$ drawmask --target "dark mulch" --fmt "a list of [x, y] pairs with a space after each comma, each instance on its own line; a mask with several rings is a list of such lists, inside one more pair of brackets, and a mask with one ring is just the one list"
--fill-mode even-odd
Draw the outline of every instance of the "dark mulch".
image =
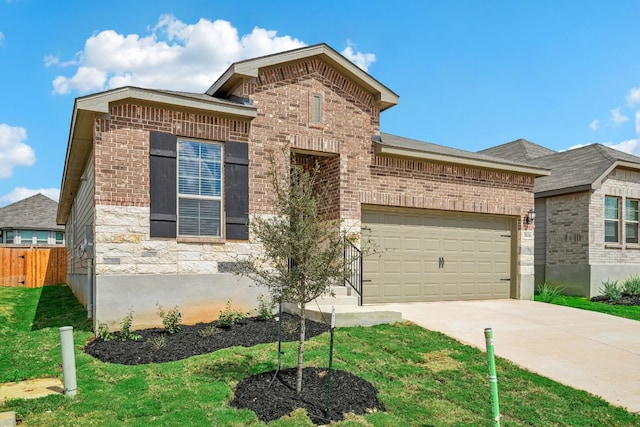
[[612, 305], [638, 306], [640, 306], [640, 295], [633, 295], [623, 294], [621, 299], [616, 301], [611, 300], [605, 296], [601, 295], [601, 296], [592, 297], [590, 300], [593, 302], [600, 302]]
[[[215, 322], [192, 325], [183, 325], [177, 333], [169, 334], [162, 329], [156, 328], [134, 331], [141, 339], [137, 341], [130, 340], [121, 342], [119, 332], [113, 333], [114, 339], [110, 341], [104, 341], [97, 339], [90, 342], [85, 346], [84, 351], [101, 361], [127, 365], [133, 365], [174, 361], [234, 346], [241, 346], [248, 347], [263, 343], [277, 342], [277, 323], [274, 319], [262, 321], [257, 318], [247, 318], [240, 323], [227, 328], [219, 328]], [[283, 342], [295, 341], [299, 340], [299, 332], [297, 328], [299, 317], [283, 313]], [[306, 338], [313, 337], [328, 331], [326, 324], [306, 320]], [[166, 340], [165, 345], [159, 348], [153, 344], [164, 335]], [[201, 331], [206, 331], [211, 333], [203, 336]]]
[[264, 422], [275, 420], [290, 413], [294, 408], [304, 408], [314, 424], [327, 424], [331, 421], [338, 421], [343, 419], [344, 414], [349, 413], [360, 415], [385, 410], [377, 398], [377, 391], [374, 386], [365, 380], [345, 371], [335, 370], [331, 371], [331, 407], [330, 420], [327, 416], [327, 393], [328, 369], [307, 368], [303, 369], [303, 384], [300, 396], [296, 392], [296, 367], [280, 371], [272, 383], [275, 371], [261, 373], [248, 378], [240, 382], [237, 387], [231, 405], [235, 407], [249, 409], [256, 413], [259, 419]]
[[[121, 341], [119, 332], [113, 334], [113, 340], [107, 341], [95, 339], [86, 344], [84, 351], [102, 361], [127, 365], [169, 362], [234, 346], [251, 346], [263, 343], [277, 343], [277, 322], [273, 320], [262, 321], [257, 318], [249, 318], [229, 328], [219, 328], [217, 322], [187, 326], [183, 325], [174, 335], [158, 328], [133, 331], [142, 339]], [[235, 391], [232, 405], [239, 408], [246, 408], [255, 412], [259, 419], [266, 422], [280, 418], [298, 408], [305, 408], [314, 424], [326, 424], [327, 386], [327, 369], [305, 368], [303, 376], [303, 388], [300, 396], [295, 392], [296, 368], [281, 370], [270, 388], [269, 386], [275, 371], [254, 375], [240, 382]], [[332, 371], [332, 401], [331, 420], [341, 420], [345, 413], [364, 414], [384, 409], [377, 399], [377, 390], [368, 382], [345, 371]], [[282, 341], [295, 341], [299, 339], [299, 317], [283, 313]], [[306, 320], [306, 338], [313, 337], [328, 331], [326, 324]], [[166, 341], [162, 347], [155, 345], [162, 336]]]

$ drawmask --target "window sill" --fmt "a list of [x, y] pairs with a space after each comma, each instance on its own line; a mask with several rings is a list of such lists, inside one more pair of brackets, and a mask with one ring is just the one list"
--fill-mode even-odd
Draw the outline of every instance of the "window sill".
[[180, 236], [176, 238], [178, 243], [197, 243], [220, 244], [226, 244], [226, 239], [219, 237], [206, 237], [184, 236]]
[[625, 249], [632, 250], [640, 250], [640, 244], [634, 243], [630, 243], [632, 244], [626, 244]]
[[605, 243], [605, 249], [621, 249], [623, 248], [622, 244], [618, 243]]

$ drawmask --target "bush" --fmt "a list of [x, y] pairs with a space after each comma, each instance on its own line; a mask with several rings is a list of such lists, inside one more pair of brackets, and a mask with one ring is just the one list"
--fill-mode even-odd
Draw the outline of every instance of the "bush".
[[258, 318], [264, 321], [269, 320], [273, 318], [273, 311], [275, 307], [275, 302], [267, 299], [264, 295], [260, 294], [258, 297]]
[[182, 325], [182, 319], [181, 314], [177, 305], [173, 308], [165, 312], [162, 306], [158, 302], [157, 304], [159, 317], [161, 317], [164, 328], [170, 335], [179, 331]]
[[127, 314], [123, 319], [120, 324], [120, 339], [123, 341], [131, 340], [136, 341], [140, 340], [142, 338], [140, 335], [134, 334], [131, 331], [132, 321], [133, 317], [133, 313], [134, 313], [132, 308], [130, 308]]
[[231, 301], [227, 301], [225, 309], [221, 311], [218, 320], [218, 326], [225, 328], [229, 328], [233, 325], [238, 323], [244, 319], [248, 314], [238, 310], [231, 307]]
[[199, 337], [209, 337], [216, 334], [216, 333], [220, 332], [219, 329], [212, 325], [206, 327], [198, 332]]
[[623, 293], [627, 294], [631, 296], [635, 296], [640, 295], [640, 276], [635, 276], [625, 280], [623, 284], [623, 288], [622, 289]]
[[562, 292], [565, 288], [559, 286], [555, 287], [550, 285], [545, 282], [538, 287], [538, 291], [541, 301], [547, 303], [552, 303]]
[[616, 302], [620, 300], [622, 296], [622, 291], [617, 280], [612, 281], [608, 280], [604, 282], [603, 281], [603, 285], [600, 289], [601, 294], [611, 302]]
[[156, 351], [166, 346], [167, 342], [166, 336], [164, 335], [160, 335], [149, 339], [147, 342], [154, 351]]
[[104, 323], [98, 321], [96, 331], [95, 329], [94, 334], [96, 338], [106, 342], [109, 341], [113, 340], [113, 337], [110, 332], [108, 325]]

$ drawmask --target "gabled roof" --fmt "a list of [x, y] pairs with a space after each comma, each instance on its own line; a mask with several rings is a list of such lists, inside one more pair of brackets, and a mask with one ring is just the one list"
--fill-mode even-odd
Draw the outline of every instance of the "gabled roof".
[[236, 87], [246, 79], [258, 78], [260, 69], [278, 66], [288, 63], [301, 61], [313, 58], [317, 58], [327, 63], [334, 69], [373, 95], [381, 111], [396, 105], [399, 99], [398, 95], [326, 44], [319, 44], [237, 62], [231, 65], [215, 83], [207, 90], [206, 94], [226, 99]]
[[10, 205], [0, 208], [0, 229], [18, 229], [41, 230], [64, 230], [64, 226], [60, 226], [56, 224], [56, 213], [58, 205], [55, 201], [39, 193], [35, 195], [14, 203]]
[[640, 170], [640, 157], [625, 153], [597, 143], [561, 152], [557, 152], [523, 139], [519, 139], [502, 145], [479, 151], [482, 154], [486, 154], [514, 161], [519, 161], [551, 170], [551, 175], [537, 178], [535, 184], [535, 198], [543, 197], [597, 189], [601, 186], [602, 182], [615, 167], [624, 167]]
[[581, 191], [600, 189], [602, 182], [614, 168], [620, 167], [640, 170], [640, 157], [625, 153], [597, 143], [537, 158], [535, 164], [551, 169], [551, 176], [536, 179], [535, 187], [536, 197], [544, 197]]
[[394, 157], [400, 157], [466, 166], [477, 168], [519, 173], [540, 176], [548, 175], [549, 171], [542, 168], [518, 162], [444, 146], [402, 137], [382, 132], [379, 137], [373, 136], [374, 147], [376, 154]]
[[58, 223], [63, 224], [67, 221], [74, 195], [80, 184], [80, 179], [93, 146], [93, 123], [95, 118], [100, 117], [109, 118], [110, 106], [130, 101], [142, 104], [163, 105], [180, 110], [207, 113], [213, 113], [250, 119], [257, 116], [256, 108], [205, 94], [139, 88], [128, 86], [77, 98], [74, 103], [64, 168], [62, 178], [60, 198], [57, 217]]
[[477, 152], [491, 156], [524, 163], [530, 163], [540, 157], [550, 155], [556, 153], [555, 151], [529, 141], [524, 139], [520, 139]]

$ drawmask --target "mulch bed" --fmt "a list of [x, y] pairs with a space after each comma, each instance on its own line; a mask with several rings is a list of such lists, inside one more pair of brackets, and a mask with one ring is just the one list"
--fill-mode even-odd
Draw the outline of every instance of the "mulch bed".
[[[219, 328], [217, 322], [192, 325], [183, 325], [177, 333], [170, 334], [159, 328], [133, 331], [142, 339], [121, 341], [119, 332], [113, 333], [113, 340], [107, 341], [95, 339], [87, 343], [84, 348], [85, 352], [104, 362], [128, 365], [133, 365], [174, 361], [234, 346], [248, 347], [263, 343], [277, 343], [277, 322], [273, 320], [260, 320], [256, 318], [248, 318], [229, 328]], [[275, 371], [262, 373], [246, 378], [237, 385], [231, 405], [238, 408], [246, 408], [254, 411], [260, 420], [266, 422], [280, 418], [298, 408], [304, 408], [314, 424], [327, 424], [327, 369], [303, 368], [303, 386], [300, 396], [296, 392], [296, 368], [280, 370], [272, 384]], [[342, 420], [345, 413], [361, 415], [385, 409], [377, 398], [377, 391], [372, 384], [346, 371], [334, 370], [332, 376], [331, 421]], [[299, 340], [299, 317], [284, 313], [283, 317], [282, 340], [286, 342]], [[327, 324], [306, 320], [306, 338], [314, 337], [328, 331]], [[157, 340], [164, 340], [164, 345], [158, 347]]]
[[613, 301], [606, 297], [602, 295], [590, 298], [591, 302], [600, 302], [612, 305], [638, 306], [640, 306], [640, 295], [633, 295], [623, 294], [621, 299], [617, 301]]
[[[155, 328], [132, 331], [143, 338], [136, 341], [131, 340], [121, 341], [119, 332], [113, 333], [113, 340], [107, 341], [96, 339], [86, 344], [83, 351], [104, 362], [128, 365], [169, 362], [183, 359], [196, 355], [209, 353], [225, 348], [236, 346], [248, 347], [263, 343], [277, 342], [277, 323], [274, 319], [262, 321], [257, 318], [248, 318], [228, 328], [219, 328], [216, 321], [209, 323], [201, 323], [194, 325], [183, 325], [177, 333], [169, 334], [163, 329]], [[297, 328], [299, 317], [283, 312], [283, 342], [295, 341], [299, 340], [299, 332]], [[328, 331], [327, 324], [306, 320], [305, 325], [307, 339], [321, 334]], [[153, 344], [164, 335], [166, 344], [159, 348]]]
[[267, 372], [255, 375], [240, 382], [237, 387], [231, 405], [235, 407], [249, 409], [256, 413], [259, 419], [264, 422], [270, 422], [290, 413], [293, 408], [304, 408], [314, 424], [327, 424], [331, 421], [338, 421], [343, 419], [346, 413], [361, 415], [378, 411], [385, 410], [377, 398], [377, 390], [368, 382], [346, 371], [336, 370], [331, 371], [331, 409], [330, 418], [327, 418], [327, 396], [328, 370], [316, 368], [303, 368], [303, 384], [300, 396], [296, 392], [296, 368], [281, 370], [273, 381], [275, 371]]

